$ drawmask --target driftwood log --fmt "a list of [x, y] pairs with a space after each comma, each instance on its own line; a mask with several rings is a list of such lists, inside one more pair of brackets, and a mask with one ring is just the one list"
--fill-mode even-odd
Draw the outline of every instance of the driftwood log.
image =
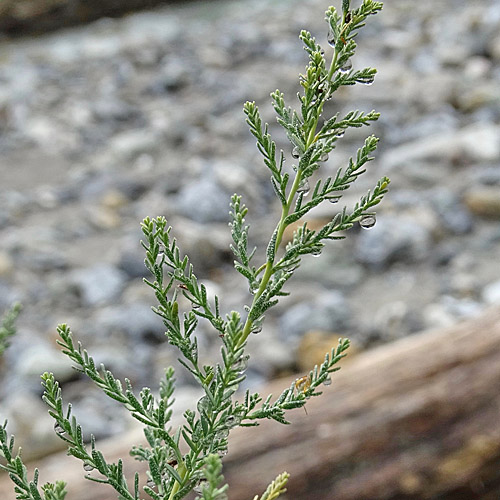
[[163, 3], [170, 3], [183, 0], [0, 0], [0, 34], [14, 35], [35, 34], [84, 23], [104, 17], [117, 17], [136, 10], [149, 9]]
[[[313, 398], [307, 405], [307, 415], [301, 408], [291, 413], [292, 426], [285, 426], [265, 421], [260, 428], [238, 429], [231, 435], [230, 452], [225, 463], [225, 476], [231, 487], [230, 500], [252, 499], [254, 494], [262, 492], [270, 480], [285, 469], [291, 474], [288, 499], [301, 500], [473, 500], [498, 500], [500, 496], [500, 309], [489, 311], [479, 318], [445, 329], [426, 332], [377, 348], [343, 361], [343, 369], [333, 377], [334, 382], [320, 398]], [[66, 469], [67, 457], [58, 456], [47, 459], [41, 464], [42, 480], [64, 478], [72, 485], [68, 500], [110, 500], [117, 497], [107, 487], [83, 481], [81, 465], [72, 470]], [[111, 460], [125, 455], [131, 444], [139, 438], [137, 434], [102, 444], [102, 448]], [[0, 477], [0, 499], [14, 499], [5, 477]], [[291, 381], [281, 380], [264, 389], [276, 394]], [[136, 464], [128, 458], [126, 465], [129, 470], [136, 468]]]

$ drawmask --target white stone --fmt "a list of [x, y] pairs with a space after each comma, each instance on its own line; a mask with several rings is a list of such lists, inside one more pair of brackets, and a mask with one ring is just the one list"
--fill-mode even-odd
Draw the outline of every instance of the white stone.
[[500, 280], [493, 282], [484, 287], [482, 294], [482, 299], [488, 304], [500, 304]]

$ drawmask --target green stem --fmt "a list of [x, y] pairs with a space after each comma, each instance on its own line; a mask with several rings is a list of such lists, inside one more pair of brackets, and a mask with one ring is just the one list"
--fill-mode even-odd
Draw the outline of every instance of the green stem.
[[[177, 469], [180, 476], [183, 481], [186, 476], [187, 472], [187, 468], [182, 460], [179, 464], [178, 469]], [[179, 482], [175, 482], [175, 483], [168, 498], [168, 500], [173, 500], [173, 499], [175, 495], [179, 490], [181, 485]]]
[[[273, 273], [274, 260], [269, 260], [259, 268], [259, 273], [264, 269], [264, 273], [258, 291], [255, 293], [250, 310], [243, 328], [242, 334], [236, 346], [236, 349], [240, 348], [246, 341], [251, 332], [252, 322], [250, 318], [251, 312], [259, 298], [265, 290]], [[287, 226], [285, 220], [288, 215], [295, 196], [302, 180], [302, 171], [299, 169], [296, 175], [286, 203], [282, 208], [282, 212], [280, 220], [278, 224], [278, 230], [275, 247], [275, 254], [281, 243], [284, 232]], [[319, 119], [322, 113], [325, 100], [323, 99], [318, 109], [317, 115], [309, 130], [306, 134], [307, 138], [305, 148], [306, 150], [317, 140], [316, 131]], [[334, 73], [337, 68], [338, 52], [335, 48], [327, 77], [328, 84], [330, 83]]]
[[[288, 197], [286, 205], [283, 206], [280, 220], [278, 224], [278, 231], [275, 246], [275, 251], [277, 251], [281, 243], [284, 232], [287, 226], [285, 220], [288, 215], [302, 178], [302, 174], [301, 170], [298, 170]], [[258, 299], [265, 290], [270, 279], [273, 274], [273, 268], [274, 260], [267, 260], [265, 267], [265, 271], [261, 281], [260, 286], [254, 297], [250, 310], [251, 312]], [[249, 311], [243, 330], [242, 334], [236, 346], [236, 349], [240, 348], [246, 341], [251, 331], [252, 324]]]

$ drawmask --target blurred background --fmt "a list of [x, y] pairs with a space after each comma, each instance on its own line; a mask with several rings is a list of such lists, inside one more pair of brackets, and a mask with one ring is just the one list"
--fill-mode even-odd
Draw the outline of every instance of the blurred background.
[[[19, 300], [24, 306], [18, 333], [0, 364], [0, 419], [9, 418], [9, 428], [23, 446], [25, 458], [38, 458], [61, 449], [41, 399], [40, 372], [53, 371], [86, 432], [101, 438], [122, 435], [132, 429], [128, 415], [74, 372], [55, 344], [57, 323], [68, 323], [98, 363], [103, 362], [118, 378], [130, 377], [135, 387], [156, 386], [165, 366], [176, 363], [176, 352], [165, 343], [163, 323], [149, 310], [155, 298], [142, 279], [145, 274], [139, 222], [146, 216], [166, 215], [184, 252], [191, 257], [196, 273], [227, 312], [251, 301], [245, 281], [233, 269], [228, 225], [229, 198], [236, 191], [249, 207], [250, 245], [256, 245], [259, 265], [278, 216], [278, 205], [241, 109], [245, 100], [255, 100], [291, 165], [290, 148], [274, 117], [268, 93], [279, 87], [290, 105], [295, 106], [299, 74], [308, 62], [297, 35], [302, 27], [310, 30], [329, 52], [323, 15], [329, 4], [318, 0], [226, 0], [170, 2], [149, 1], [3, 0], [0, 9], [0, 312]], [[345, 239], [326, 246], [321, 259], [306, 258], [288, 288], [293, 293], [268, 315], [262, 336], [249, 341], [252, 360], [245, 385], [254, 389], [277, 377], [306, 373], [342, 335], [352, 339], [352, 356], [428, 329], [441, 329], [478, 316], [500, 299], [500, 2], [487, 0], [387, 1], [381, 14], [371, 18], [359, 35], [354, 67], [375, 66], [379, 73], [373, 86], [343, 87], [329, 103], [324, 116], [353, 109], [380, 111], [381, 119], [371, 127], [348, 131], [319, 173], [332, 176], [372, 132], [382, 139], [374, 163], [342, 200], [349, 207], [384, 174], [392, 179], [390, 192], [377, 212], [377, 225], [370, 231], [353, 228]], [[199, 342], [207, 361], [216, 361], [220, 349], [217, 334], [200, 323]], [[191, 403], [199, 396], [186, 372], [178, 370], [178, 399]], [[339, 207], [328, 204], [315, 210], [309, 219], [312, 227], [332, 218]], [[453, 498], [477, 498], [471, 492]]]

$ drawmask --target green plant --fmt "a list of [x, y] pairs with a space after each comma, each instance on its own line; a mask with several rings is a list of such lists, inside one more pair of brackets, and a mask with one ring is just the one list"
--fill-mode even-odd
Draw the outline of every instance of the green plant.
[[10, 310], [6, 312], [1, 321], [0, 328], [0, 355], [1, 357], [9, 345], [9, 338], [13, 336], [16, 331], [15, 326], [15, 322], [21, 310], [20, 304], [15, 304]]
[[[327, 10], [328, 42], [333, 49], [329, 65], [324, 51], [308, 31], [299, 34], [309, 58], [309, 64], [300, 79], [299, 109], [295, 110], [285, 105], [284, 96], [278, 89], [271, 96], [278, 122], [285, 130], [292, 147], [291, 156], [296, 162], [289, 171], [284, 167], [285, 153], [278, 150], [254, 102], [243, 105], [247, 122], [271, 176], [271, 183], [281, 204], [281, 215], [267, 247], [265, 262], [259, 266], [253, 265], [254, 250], [248, 250], [249, 227], [244, 223], [247, 210], [238, 194], [231, 198], [231, 230], [236, 270], [248, 280], [252, 298], [244, 317], [234, 311], [222, 318], [217, 296], [213, 303], [209, 300], [205, 286], [198, 281], [187, 256], [183, 255], [164, 217], [145, 218], [142, 225], [146, 255], [145, 263], [153, 278], [145, 282], [152, 288], [159, 304], [152, 309], [164, 320], [168, 342], [179, 350], [181, 363], [201, 386], [204, 392], [195, 409], [186, 410], [184, 424], [175, 431], [168, 427], [172, 412], [175, 383], [173, 368], [167, 368], [157, 398], [147, 386], [137, 396], [128, 379], [123, 385], [105, 366], [96, 367], [93, 359], [79, 343], [75, 343], [70, 328], [63, 324], [58, 327], [60, 346], [76, 367], [108, 395], [127, 408], [133, 417], [143, 424], [148, 445], [134, 447], [130, 454], [149, 465], [148, 481], [141, 489], [137, 472], [131, 489], [122, 471], [122, 462], [108, 463], [91, 435], [90, 444], [84, 442], [82, 430], [68, 404], [65, 409], [59, 384], [50, 373], [43, 374], [44, 399], [55, 422], [55, 431], [67, 444], [69, 453], [83, 462], [88, 479], [113, 486], [120, 499], [139, 500], [142, 491], [155, 500], [181, 500], [195, 488], [201, 500], [221, 500], [227, 498], [222, 475], [221, 457], [227, 453], [228, 434], [235, 426], [256, 426], [262, 418], [286, 424], [286, 412], [304, 406], [309, 398], [321, 395], [320, 386], [331, 384], [330, 377], [349, 345], [348, 339], [340, 339], [338, 345], [325, 355], [324, 362], [290, 385], [275, 399], [247, 391], [239, 400], [235, 391], [244, 379], [249, 357], [246, 352], [249, 335], [261, 332], [265, 313], [287, 294], [283, 288], [299, 266], [303, 255], [319, 255], [326, 241], [344, 238], [343, 232], [358, 222], [367, 229], [376, 222], [372, 208], [381, 201], [390, 181], [384, 177], [349, 210], [345, 206], [321, 229], [314, 231], [304, 222], [296, 227], [290, 242], [283, 247], [282, 242], [285, 229], [301, 220], [312, 209], [325, 201], [338, 202], [347, 188], [364, 172], [378, 141], [374, 136], [368, 137], [353, 159], [332, 178], [318, 178], [311, 190], [308, 184], [348, 128], [365, 126], [379, 117], [378, 113], [353, 111], [342, 117], [337, 114], [319, 124], [325, 104], [340, 86], [359, 84], [372, 84], [376, 71], [373, 67], [353, 71], [351, 61], [356, 49], [355, 36], [369, 15], [377, 13], [383, 6], [380, 2], [364, 0], [358, 9], [350, 9], [350, 0], [343, 0], [340, 14], [333, 6]], [[7, 465], [2, 465], [14, 482], [17, 498], [26, 500], [61, 499], [65, 496], [64, 483], [38, 488], [38, 471], [30, 482], [25, 467], [3, 425], [0, 429], [0, 446]], [[221, 362], [214, 365], [200, 365], [196, 330], [199, 318], [207, 319], [221, 337]], [[284, 491], [288, 476], [285, 472], [272, 482], [260, 500], [274, 500]], [[178, 299], [182, 294], [191, 306], [182, 312]]]

